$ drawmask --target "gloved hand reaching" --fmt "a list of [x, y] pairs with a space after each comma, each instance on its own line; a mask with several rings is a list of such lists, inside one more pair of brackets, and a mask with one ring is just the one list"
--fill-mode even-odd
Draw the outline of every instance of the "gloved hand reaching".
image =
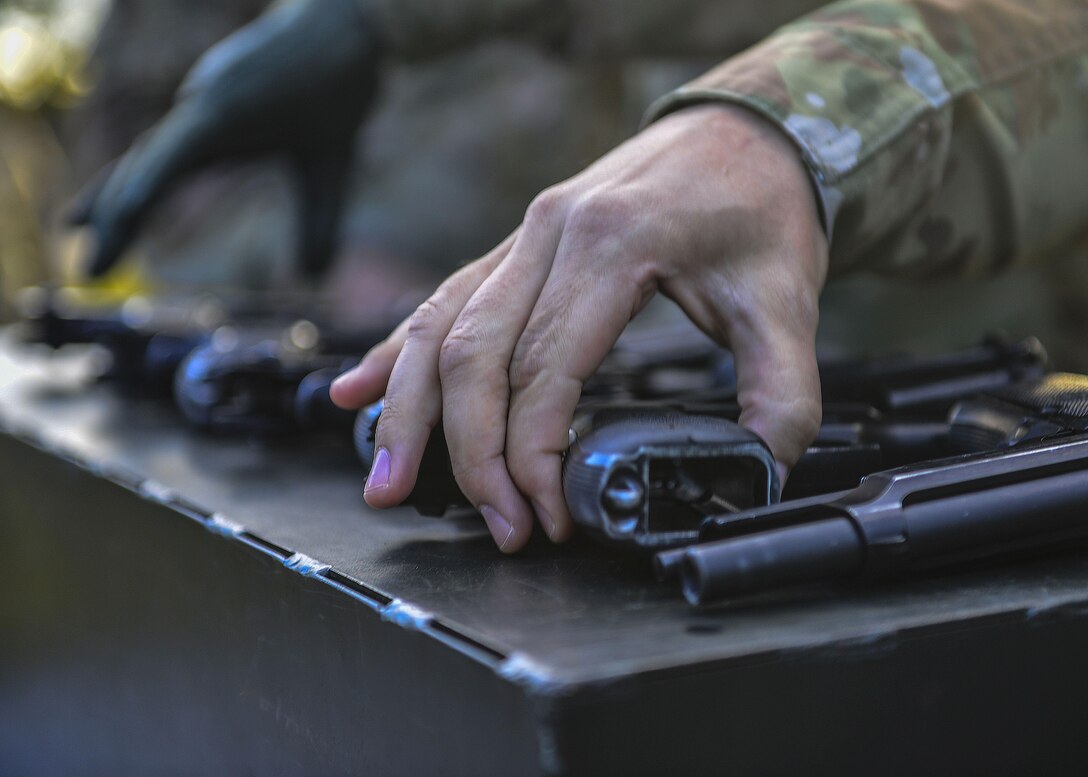
[[209, 50], [195, 65], [179, 91], [175, 107], [79, 197], [72, 215], [72, 223], [91, 226], [98, 243], [87, 270], [97, 277], [112, 267], [135, 236], [153, 206], [187, 175], [214, 164], [274, 156], [284, 157], [289, 163], [299, 205], [298, 262], [307, 275], [320, 274], [332, 258], [352, 160], [355, 133], [375, 95], [382, 48], [378, 32], [357, 0], [299, 0], [279, 5]]

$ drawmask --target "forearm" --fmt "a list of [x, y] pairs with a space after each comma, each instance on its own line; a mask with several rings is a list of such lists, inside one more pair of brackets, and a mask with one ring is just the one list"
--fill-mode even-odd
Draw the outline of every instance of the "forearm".
[[832, 272], [861, 267], [925, 275], [978, 273], [1065, 247], [1084, 235], [1088, 222], [1088, 190], [1080, 184], [1088, 173], [1088, 4], [1075, 0], [1018, 3], [1007, 0], [856, 0], [831, 6], [779, 31], [766, 41], [666, 97], [651, 109], [650, 119], [700, 101], [727, 101], [742, 104], [770, 119], [795, 142], [812, 176], [832, 243]]

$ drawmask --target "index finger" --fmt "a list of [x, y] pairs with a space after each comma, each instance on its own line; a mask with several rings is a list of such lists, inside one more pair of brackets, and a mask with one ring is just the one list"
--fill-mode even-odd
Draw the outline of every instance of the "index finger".
[[573, 529], [562, 486], [562, 456], [568, 445], [568, 433], [585, 381], [597, 370], [629, 321], [653, 294], [653, 284], [640, 283], [633, 272], [614, 273], [607, 270], [594, 270], [565, 261], [561, 252], [555, 272], [548, 281], [515, 352], [510, 371], [512, 389], [507, 434], [506, 463], [516, 484], [529, 500], [550, 538], [557, 542], [566, 539]]
[[442, 389], [444, 429], [454, 475], [464, 495], [480, 511], [502, 552], [518, 551], [530, 538], [534, 515], [512, 480], [504, 462], [509, 394], [508, 369], [517, 339], [527, 321], [550, 270], [558, 239], [560, 225], [548, 219], [527, 219], [508, 255], [466, 305], [442, 346], [439, 367]]

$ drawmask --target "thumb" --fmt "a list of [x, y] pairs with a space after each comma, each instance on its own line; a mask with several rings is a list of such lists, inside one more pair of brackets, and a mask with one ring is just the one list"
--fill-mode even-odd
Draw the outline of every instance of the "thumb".
[[346, 198], [347, 187], [352, 166], [353, 146], [350, 139], [329, 149], [296, 153], [292, 160], [298, 206], [297, 259], [303, 274], [309, 277], [319, 276], [331, 263], [338, 243], [340, 226]]
[[741, 410], [739, 423], [762, 437], [777, 461], [782, 482], [818, 433], [822, 417], [821, 386], [815, 351], [816, 330], [819, 316], [818, 299], [826, 265], [826, 250], [819, 241], [814, 250], [766, 251], [736, 261], [727, 273], [696, 274], [665, 286], [666, 293], [678, 302], [690, 319], [716, 340], [733, 351], [737, 378], [737, 400]]
[[736, 362], [738, 386], [738, 402], [741, 408], [740, 423], [760, 436], [767, 444], [779, 465], [779, 473], [784, 483], [788, 473], [818, 433], [822, 415], [820, 380], [815, 352], [815, 326], [798, 326], [796, 321], [768, 320], [757, 330], [739, 332], [731, 339]]

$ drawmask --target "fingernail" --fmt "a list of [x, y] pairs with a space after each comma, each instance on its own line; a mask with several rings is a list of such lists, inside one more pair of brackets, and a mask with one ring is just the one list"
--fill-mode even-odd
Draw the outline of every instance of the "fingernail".
[[547, 510], [542, 507], [536, 500], [532, 501], [533, 508], [537, 515], [543, 527], [550, 538], [554, 538], [556, 527], [555, 521]]
[[377, 449], [364, 490], [365, 493], [384, 488], [389, 485], [390, 473], [390, 454], [386, 448], [382, 447]]
[[505, 549], [515, 534], [514, 526], [492, 507], [485, 505], [479, 508], [479, 511], [484, 518], [490, 532], [501, 550]]

